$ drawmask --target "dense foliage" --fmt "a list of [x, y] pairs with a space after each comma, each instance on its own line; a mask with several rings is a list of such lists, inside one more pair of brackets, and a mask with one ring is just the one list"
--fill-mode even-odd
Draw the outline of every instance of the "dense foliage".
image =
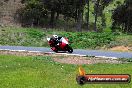
[[[13, 0], [15, 1], [7, 0], [1, 0], [0, 3], [0, 25], [5, 24], [7, 25], [5, 26], [12, 25], [21, 25], [25, 27], [40, 27], [48, 29], [49, 28], [61, 29], [67, 31], [73, 31], [71, 30], [78, 31], [83, 31], [83, 30], [87, 31], [91, 31], [102, 32], [108, 29], [112, 30], [111, 29], [112, 26], [113, 31], [117, 31], [116, 30], [128, 33], [131, 33], [132, 27], [131, 15], [132, 11], [131, 12], [132, 1], [130, 0]], [[13, 3], [13, 7], [11, 7], [12, 5]], [[20, 7], [18, 7], [19, 5], [20, 3]], [[111, 19], [112, 17], [112, 21]]]
[[113, 29], [116, 29], [117, 27], [121, 27], [121, 30], [124, 32], [132, 33], [132, 1], [130, 0], [125, 0], [125, 1], [123, 5], [119, 5], [114, 11], [112, 16], [113, 22]]
[[[91, 11], [89, 3], [94, 3], [90, 5], [94, 7], [94, 11], [92, 11], [94, 19], [94, 26], [93, 25], [92, 30], [97, 31], [106, 27], [105, 19], [104, 8], [108, 6], [113, 0], [23, 0], [23, 4], [24, 2], [26, 5], [25, 7], [20, 10], [19, 11], [20, 16], [22, 16], [21, 18], [21, 22], [27, 26], [33, 26], [52, 27], [52, 28], [56, 27], [56, 22], [62, 20], [66, 21], [66, 22], [73, 20], [71, 21], [75, 24], [71, 25], [75, 27], [77, 31], [82, 31], [83, 27], [85, 29], [84, 25], [86, 22], [84, 20], [83, 15], [84, 17], [84, 12], [86, 8], [84, 8], [88, 5], [88, 8], [89, 10], [86, 15], [85, 14], [85, 18], [87, 18], [87, 25], [92, 24], [93, 24], [92, 22], [91, 24], [89, 20], [90, 16], [90, 12], [89, 11]], [[100, 26], [102, 27], [99, 27], [97, 23], [98, 21], [98, 17], [101, 17], [102, 22]], [[87, 27], [87, 30], [91, 30], [91, 28]], [[65, 23], [67, 24], [69, 23]]]
[[69, 32], [65, 33], [64, 32], [60, 33], [60, 35], [65, 36], [69, 38], [69, 40], [74, 48], [97, 48], [102, 47], [108, 44], [110, 44], [110, 42], [115, 40], [115, 38], [113, 34], [111, 33], [97, 33], [93, 32], [83, 33], [85, 32], [79, 33], [73, 33]]
[[47, 10], [45, 8], [43, 3], [41, 3], [37, 0], [30, 0], [26, 2], [25, 8], [22, 8], [18, 10], [18, 13], [20, 17], [18, 19], [22, 24], [22, 26], [33, 26], [31, 27], [36, 26], [40, 26], [44, 24], [46, 22], [44, 20], [48, 19], [47, 18]]

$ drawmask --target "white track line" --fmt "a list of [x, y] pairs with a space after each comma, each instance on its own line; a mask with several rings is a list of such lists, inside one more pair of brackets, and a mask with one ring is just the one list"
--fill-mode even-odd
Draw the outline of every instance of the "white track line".
[[55, 53], [58, 54], [67, 55], [76, 56], [80, 56], [84, 57], [88, 55], [75, 54], [71, 54], [65, 53]]
[[[45, 52], [51, 54], [56, 54], [67, 55], [76, 56], [80, 56], [85, 57], [89, 55], [87, 55], [75, 54], [62, 53], [58, 53], [50, 52]], [[119, 59], [115, 57], [110, 57], [102, 56], [94, 56], [92, 57], [100, 58], [113, 59]]]
[[[40, 53], [51, 54], [55, 54], [64, 55], [77, 56], [85, 57], [89, 55], [74, 54], [62, 53], [49, 52], [35, 51], [22, 50], [18, 50], [4, 49], [0, 49], [1, 50], [11, 51], [24, 52], [29, 52], [33, 53], [31, 52], [36, 53]], [[101, 58], [114, 59], [119, 59], [117, 57], [113, 57], [99, 56], [93, 56], [97, 58]]]
[[101, 58], [112, 59], [119, 59], [115, 57], [110, 57], [102, 56], [96, 56], [94, 57]]
[[40, 51], [34, 51], [22, 50], [17, 50], [5, 49], [0, 49], [1, 50], [9, 51], [20, 52], [42, 52]]
[[29, 51], [27, 52], [36, 53], [42, 53], [42, 51]]

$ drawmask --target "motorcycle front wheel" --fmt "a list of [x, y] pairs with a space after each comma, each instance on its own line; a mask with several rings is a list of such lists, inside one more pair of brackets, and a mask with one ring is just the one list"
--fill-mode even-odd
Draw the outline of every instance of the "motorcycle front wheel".
[[73, 50], [68, 44], [68, 47], [67, 48], [69, 53], [72, 53], [73, 51]]

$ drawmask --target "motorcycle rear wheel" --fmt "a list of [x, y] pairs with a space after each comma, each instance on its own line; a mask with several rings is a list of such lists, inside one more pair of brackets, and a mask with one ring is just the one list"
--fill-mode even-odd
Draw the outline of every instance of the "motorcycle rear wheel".
[[54, 47], [50, 48], [55, 52], [57, 53], [58, 51], [58, 49]]

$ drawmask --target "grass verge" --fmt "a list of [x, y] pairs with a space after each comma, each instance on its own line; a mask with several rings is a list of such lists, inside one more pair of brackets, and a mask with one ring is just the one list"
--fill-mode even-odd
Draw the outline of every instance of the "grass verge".
[[[75, 78], [78, 73], [78, 67], [77, 65], [63, 64], [56, 62], [54, 62], [50, 56], [23, 56], [5, 55], [0, 55], [0, 88], [89, 88], [87, 87], [92, 88], [130, 88], [132, 87], [132, 83], [128, 84], [89, 84], [81, 86], [77, 84]], [[123, 64], [99, 64], [87, 65], [83, 65], [84, 70], [85, 69], [88, 74], [93, 74], [91, 73], [98, 74], [128, 74], [132, 75], [132, 64], [130, 63], [127, 63]]]

